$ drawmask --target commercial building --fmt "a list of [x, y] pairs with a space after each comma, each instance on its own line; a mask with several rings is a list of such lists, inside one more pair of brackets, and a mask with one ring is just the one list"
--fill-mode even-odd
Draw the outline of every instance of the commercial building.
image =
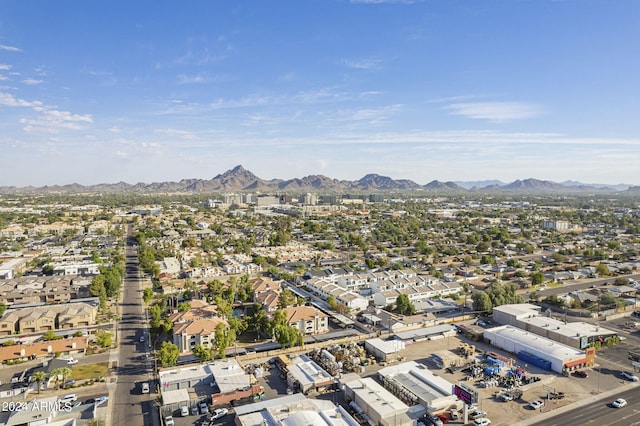
[[294, 394], [282, 397], [241, 406], [235, 408], [236, 416], [235, 425], [242, 426], [359, 426], [359, 424], [344, 408], [329, 401], [316, 399], [308, 399], [301, 394]]
[[514, 326], [571, 347], [584, 350], [597, 342], [603, 343], [606, 338], [617, 336], [617, 332], [605, 328], [599, 325], [582, 322], [567, 322], [540, 314], [540, 307], [529, 304], [500, 305], [493, 309], [493, 319], [500, 324]]
[[385, 388], [391, 392], [401, 400], [411, 406], [419, 404], [432, 413], [442, 412], [453, 407], [457, 408], [458, 404], [458, 399], [453, 390], [453, 384], [441, 377], [434, 374], [423, 365], [412, 361], [383, 368], [378, 373]]
[[424, 408], [418, 405], [411, 407], [404, 403], [399, 399], [371, 378], [359, 378], [354, 380], [344, 383], [345, 398], [347, 399], [354, 410], [365, 418], [369, 424], [380, 426], [415, 426], [419, 417], [424, 413]]
[[592, 366], [595, 362], [595, 350], [589, 348], [586, 352], [554, 341], [533, 333], [511, 326], [507, 325], [493, 328], [484, 331], [484, 338], [494, 346], [514, 354], [525, 363], [533, 364], [541, 368], [559, 373], [586, 366]]
[[384, 361], [389, 361], [397, 353], [405, 348], [405, 342], [401, 340], [383, 340], [379, 338], [367, 339], [364, 346], [366, 351], [374, 356], [378, 359]]
[[291, 360], [287, 370], [287, 383], [294, 392], [299, 391], [306, 394], [313, 391], [331, 388], [334, 384], [334, 378], [316, 363], [305, 355], [301, 355]]

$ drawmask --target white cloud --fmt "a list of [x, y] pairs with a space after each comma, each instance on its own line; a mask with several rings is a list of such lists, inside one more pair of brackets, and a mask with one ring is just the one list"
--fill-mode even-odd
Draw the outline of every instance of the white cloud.
[[0, 50], [2, 50], [14, 52], [21, 52], [22, 50], [16, 47], [0, 44]]
[[505, 122], [524, 119], [533, 118], [543, 114], [543, 110], [539, 106], [532, 104], [520, 102], [469, 102], [465, 103], [456, 103], [446, 106], [445, 109], [450, 110], [452, 115], [458, 115], [474, 119], [487, 120], [493, 122]]
[[0, 70], [9, 70], [13, 67], [11, 65], [7, 64], [0, 64]]
[[26, 78], [28, 79], [24, 79], [22, 82], [27, 85], [38, 85], [43, 83], [43, 80], [38, 80], [30, 78]]
[[364, 58], [360, 59], [343, 59], [342, 62], [347, 67], [355, 69], [368, 70], [375, 69], [379, 68], [382, 61], [376, 58]]
[[208, 79], [205, 74], [201, 73], [198, 73], [198, 74], [191, 76], [183, 74], [179, 75], [178, 78], [178, 84], [196, 84], [205, 83], [209, 80]]
[[0, 92], [0, 106], [17, 107], [42, 107], [43, 103], [39, 101], [27, 101], [22, 99], [16, 98], [12, 94]]
[[166, 136], [173, 137], [178, 137], [184, 139], [193, 140], [197, 139], [197, 138], [194, 132], [176, 129], [157, 129], [154, 133], [162, 134]]

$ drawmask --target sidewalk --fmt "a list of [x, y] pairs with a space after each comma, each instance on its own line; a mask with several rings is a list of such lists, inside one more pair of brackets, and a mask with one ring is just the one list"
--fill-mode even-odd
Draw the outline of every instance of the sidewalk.
[[574, 409], [589, 405], [601, 400], [613, 399], [613, 396], [631, 388], [640, 386], [640, 382], [629, 382], [629, 383], [602, 393], [590, 396], [574, 403], [552, 410], [546, 412], [526, 420], [514, 424], [513, 426], [527, 426], [533, 424], [538, 423]]

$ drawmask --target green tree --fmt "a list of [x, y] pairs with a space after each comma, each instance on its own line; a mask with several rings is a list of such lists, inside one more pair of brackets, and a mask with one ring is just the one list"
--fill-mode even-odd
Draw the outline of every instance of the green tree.
[[493, 306], [491, 300], [489, 296], [486, 292], [482, 291], [477, 291], [472, 294], [473, 306], [474, 311], [480, 311], [491, 312]]
[[72, 371], [70, 368], [66, 367], [62, 367], [60, 368], [55, 369], [50, 373], [55, 379], [55, 381], [59, 388], [61, 383], [63, 383], [67, 380], [72, 376]]
[[32, 374], [31, 379], [32, 382], [37, 382], [38, 394], [40, 393], [41, 385], [42, 382], [45, 381], [46, 377], [46, 373], [43, 371], [37, 371]]
[[191, 304], [187, 302], [182, 302], [178, 304], [178, 312], [186, 312], [190, 310], [191, 308]]
[[402, 315], [413, 315], [416, 310], [413, 304], [409, 299], [408, 295], [404, 294], [400, 294], [396, 300], [396, 308], [398, 312]]
[[104, 330], [97, 330], [95, 336], [96, 334], [96, 343], [100, 346], [104, 348], [110, 348], [112, 344], [112, 342], [113, 334]]
[[145, 288], [143, 291], [143, 299], [146, 304], [148, 304], [153, 298], [154, 293], [152, 288]]
[[611, 273], [609, 269], [605, 264], [601, 263], [599, 263], [596, 267], [596, 274], [598, 274], [600, 276], [607, 276], [611, 275]]
[[249, 329], [254, 330], [263, 331], [267, 330], [269, 320], [266, 311], [259, 305], [255, 305], [255, 310], [253, 315], [249, 316], [247, 324]]
[[60, 337], [56, 335], [54, 331], [53, 330], [49, 330], [43, 334], [42, 339], [44, 341], [56, 340], [60, 339]]
[[6, 303], [0, 302], [0, 317], [2, 317], [6, 311], [7, 307]]
[[235, 342], [236, 336], [235, 331], [227, 327], [221, 323], [216, 327], [215, 334], [215, 344], [218, 352], [218, 356], [224, 359], [226, 356], [225, 350]]
[[543, 283], [545, 279], [545, 277], [543, 273], [539, 271], [537, 272], [535, 272], [531, 273], [530, 277], [532, 282], [532, 285], [539, 285]]
[[212, 359], [211, 352], [210, 350], [206, 348], [201, 345], [196, 345], [192, 351], [192, 354], [199, 359], [200, 362], [204, 362], [208, 361]]
[[176, 365], [177, 361], [179, 357], [179, 348], [174, 343], [166, 342], [162, 342], [161, 346], [158, 352], [158, 361], [162, 367], [168, 367]]
[[302, 335], [300, 331], [297, 327], [289, 325], [278, 325], [274, 330], [275, 340], [284, 348], [288, 348], [293, 347], [301, 343], [302, 339]]
[[292, 291], [288, 289], [284, 289], [280, 294], [278, 298], [278, 308], [282, 309], [287, 308], [287, 307], [296, 305], [297, 301], [297, 299], [295, 295]]

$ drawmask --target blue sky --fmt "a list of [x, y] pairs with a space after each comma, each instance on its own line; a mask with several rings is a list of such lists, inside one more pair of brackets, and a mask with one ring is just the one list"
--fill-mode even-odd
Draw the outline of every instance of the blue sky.
[[0, 0], [0, 185], [16, 186], [79, 183], [147, 182], [212, 177], [239, 164], [265, 179], [303, 177], [314, 173], [353, 181], [370, 172], [424, 184], [432, 181], [500, 179], [505, 182], [526, 178], [640, 185], [640, 3], [636, 0], [412, 0], [178, 1], [68, 1]]

